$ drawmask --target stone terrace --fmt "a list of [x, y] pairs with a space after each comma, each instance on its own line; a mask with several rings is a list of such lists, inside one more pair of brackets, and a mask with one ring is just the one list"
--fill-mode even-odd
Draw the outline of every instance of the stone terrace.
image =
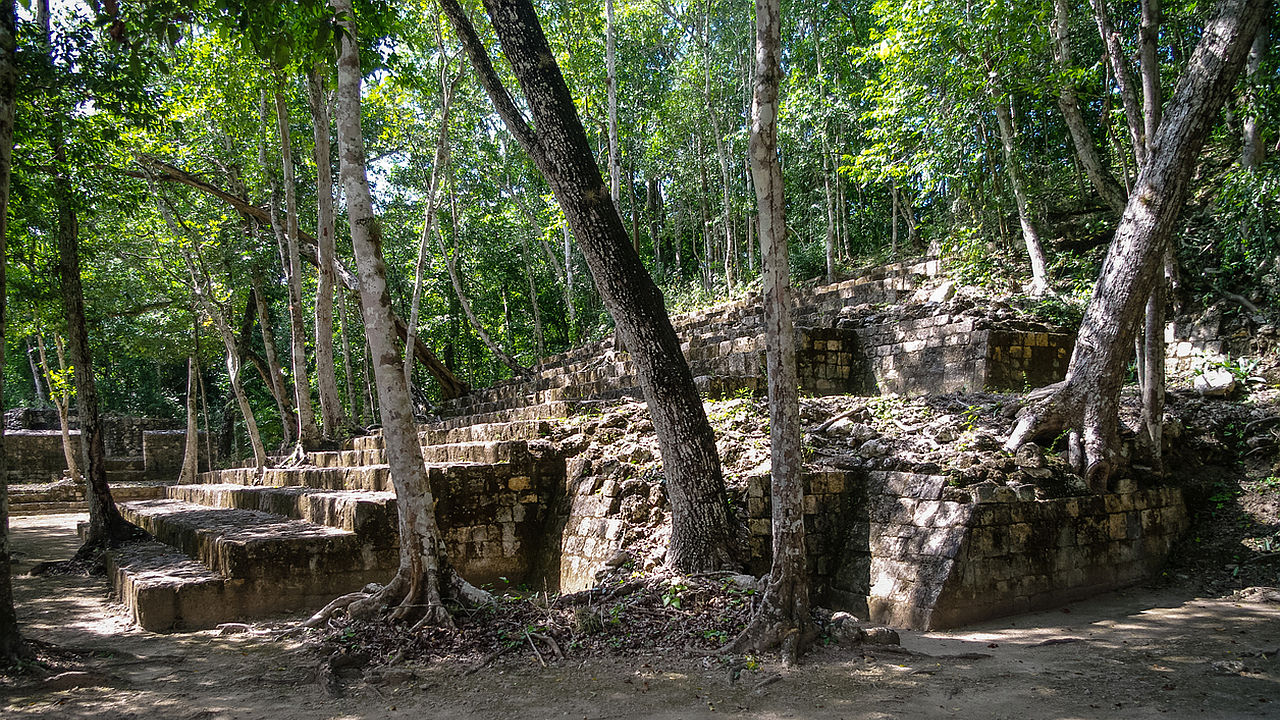
[[[959, 493], [938, 477], [871, 471], [813, 472], [805, 507], [813, 538], [812, 561], [822, 601], [904, 626], [932, 628], [1035, 607], [1050, 598], [1115, 586], [1136, 579], [1159, 563], [1186, 520], [1179, 495], [1166, 490], [1044, 501], [1003, 488]], [[454, 567], [475, 584], [525, 583], [568, 591], [588, 586], [607, 561], [636, 537], [637, 528], [662, 522], [665, 497], [660, 478], [613, 479], [607, 466], [625, 458], [592, 461], [580, 454], [590, 441], [558, 419], [587, 411], [601, 411], [600, 419], [587, 421], [599, 442], [629, 422], [608, 408], [638, 392], [628, 359], [605, 340], [546, 360], [532, 378], [507, 382], [442, 407], [442, 418], [419, 429], [440, 522]], [[272, 614], [311, 611], [330, 598], [391, 577], [397, 565], [395, 501], [379, 435], [354, 438], [337, 451], [309, 453], [301, 465], [269, 469], [260, 480], [246, 467], [201, 474], [199, 484], [168, 487], [163, 498], [122, 503], [122, 512], [158, 538], [113, 555], [112, 582], [143, 628], [154, 630], [197, 628]], [[906, 318], [881, 312], [899, 302], [926, 303], [938, 265], [893, 265], [858, 279], [802, 292], [796, 313], [804, 388], [809, 395], [1015, 388], [1057, 380], [1065, 366], [1071, 338], [1038, 330], [1019, 331], [985, 326], [970, 315], [950, 315], [939, 300]], [[760, 311], [749, 298], [672, 319], [699, 384], [707, 395], [761, 391], [763, 338]], [[767, 563], [767, 491], [757, 483], [749, 487], [748, 516], [757, 571]]]

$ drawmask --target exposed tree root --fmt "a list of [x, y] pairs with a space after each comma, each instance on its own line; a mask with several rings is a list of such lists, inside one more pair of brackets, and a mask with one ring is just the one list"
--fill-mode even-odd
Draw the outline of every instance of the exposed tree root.
[[1027, 405], [1020, 414], [1018, 421], [1005, 444], [1005, 450], [1013, 452], [1028, 442], [1052, 441], [1066, 431], [1067, 435], [1069, 462], [1084, 479], [1089, 488], [1096, 492], [1105, 492], [1110, 477], [1116, 466], [1118, 454], [1116, 446], [1119, 426], [1117, 402], [1100, 388], [1075, 389], [1069, 382], [1057, 386], [1046, 396]]
[[[353, 620], [370, 620], [385, 613], [389, 619], [413, 623], [413, 631], [429, 626], [454, 627], [452, 616], [445, 604], [445, 598], [437, 589], [440, 585], [423, 576], [417, 583], [412, 582], [405, 571], [401, 571], [384, 586], [372, 586], [360, 591], [346, 594], [335, 599], [304, 622], [301, 627], [316, 628], [325, 627], [340, 613]], [[447, 570], [444, 586], [448, 598], [463, 606], [478, 606], [494, 601], [491, 594], [472, 585], [451, 570]]]
[[805, 607], [801, 612], [787, 611], [783, 591], [779, 583], [771, 582], [765, 594], [760, 607], [746, 627], [730, 642], [718, 650], [716, 654], [733, 654], [756, 653], [779, 648], [785, 665], [794, 665], [798, 659], [812, 644], [817, 634]]

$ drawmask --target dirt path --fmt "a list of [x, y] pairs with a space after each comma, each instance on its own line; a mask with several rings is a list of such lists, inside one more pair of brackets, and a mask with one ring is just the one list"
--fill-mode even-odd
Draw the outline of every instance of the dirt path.
[[[405, 667], [348, 681], [346, 698], [330, 699], [312, 679], [316, 656], [297, 641], [274, 639], [284, 624], [261, 624], [239, 634], [221, 635], [216, 631], [155, 635], [132, 628], [100, 578], [17, 576], [14, 584], [25, 636], [87, 652], [78, 675], [63, 676], [61, 690], [47, 685], [0, 683], [0, 716], [7, 718], [321, 719], [378, 718], [710, 718], [730, 715], [751, 718], [1152, 718], [1157, 717], [1280, 718], [1280, 605], [1194, 598], [1176, 589], [1135, 588], [1049, 612], [1016, 617], [947, 633], [902, 633], [903, 650], [831, 646], [814, 653], [799, 669], [787, 670], [765, 663], [731, 683], [728, 671], [709, 660], [652, 656], [581, 660], [542, 669], [532, 654], [512, 654], [485, 670], [464, 677], [465, 668], [445, 663]], [[74, 515], [12, 518], [13, 542], [21, 573], [38, 561], [67, 558], [76, 547]]]

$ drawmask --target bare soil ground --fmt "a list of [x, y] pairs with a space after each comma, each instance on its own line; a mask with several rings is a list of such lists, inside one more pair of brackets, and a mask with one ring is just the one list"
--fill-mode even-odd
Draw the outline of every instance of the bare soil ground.
[[[1198, 584], [1172, 576], [1156, 586], [1137, 587], [1043, 613], [1008, 618], [952, 632], [902, 632], [902, 646], [831, 645], [811, 653], [798, 668], [779, 668], [767, 657], [745, 666], [673, 652], [570, 658], [543, 666], [528, 647], [517, 648], [474, 673], [474, 658], [409, 662], [352, 672], [343, 679], [344, 697], [332, 698], [316, 684], [317, 648], [314, 639], [287, 635], [290, 623], [262, 623], [231, 630], [154, 635], [132, 627], [100, 578], [17, 575], [15, 588], [25, 636], [39, 642], [42, 659], [54, 670], [0, 678], [0, 715], [6, 718], [244, 718], [601, 718], [711, 718], [726, 715], [755, 718], [1137, 718], [1160, 717], [1268, 718], [1280, 717], [1280, 604], [1257, 592], [1245, 599], [1196, 597]], [[21, 573], [39, 561], [67, 558], [77, 546], [74, 529], [78, 515], [13, 517], [12, 537]]]

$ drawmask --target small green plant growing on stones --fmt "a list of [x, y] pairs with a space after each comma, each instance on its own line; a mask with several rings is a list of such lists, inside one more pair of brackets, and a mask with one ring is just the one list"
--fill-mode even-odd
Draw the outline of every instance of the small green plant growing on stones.
[[681, 593], [688, 588], [682, 584], [673, 584], [664, 591], [662, 597], [662, 603], [664, 607], [670, 607], [676, 609], [680, 609], [682, 605]]

